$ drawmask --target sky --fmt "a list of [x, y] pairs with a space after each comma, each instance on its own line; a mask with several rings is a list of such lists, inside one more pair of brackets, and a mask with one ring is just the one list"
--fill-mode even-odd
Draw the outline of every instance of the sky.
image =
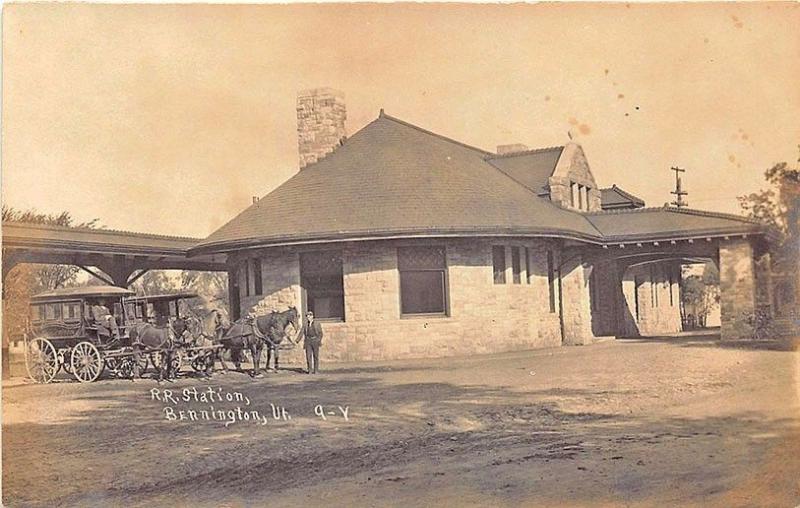
[[753, 3], [697, 4], [603, 4], [475, 5], [442, 4], [200, 5], [5, 4], [3, 11], [2, 195], [5, 205], [48, 212], [70, 211], [79, 221], [97, 218], [109, 228], [204, 238], [252, 203], [252, 196], [264, 196], [298, 171], [295, 96], [302, 89], [328, 86], [345, 92], [350, 135], [377, 117], [379, 110], [432, 131], [492, 151], [500, 144], [523, 143], [532, 148], [562, 145], [572, 136], [584, 149], [595, 178], [602, 187], [616, 184], [657, 207], [672, 199], [675, 166], [685, 167], [684, 184], [691, 207], [737, 213], [737, 196], [763, 188], [763, 171], [779, 161], [797, 161], [800, 125], [800, 3]]

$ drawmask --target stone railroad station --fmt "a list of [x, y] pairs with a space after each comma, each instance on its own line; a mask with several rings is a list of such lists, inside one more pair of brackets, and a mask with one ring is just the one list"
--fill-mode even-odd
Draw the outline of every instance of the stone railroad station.
[[531, 150], [523, 145], [504, 145], [491, 152], [450, 139], [384, 113], [348, 138], [345, 128], [346, 110], [342, 94], [328, 88], [299, 93], [297, 107], [300, 171], [188, 251], [190, 257], [226, 254], [233, 315], [247, 312], [256, 305], [279, 309], [292, 305], [311, 310], [325, 323], [325, 357], [346, 360], [372, 360], [492, 352], [588, 343], [600, 336], [664, 335], [681, 331], [679, 283], [682, 263], [713, 259], [721, 271], [722, 338], [748, 338], [752, 332], [744, 319], [760, 305], [769, 305], [769, 274], [765, 227], [744, 217], [680, 208], [646, 208], [641, 200], [618, 187], [599, 189], [581, 146], [573, 141], [563, 146]]
[[[248, 313], [254, 308], [313, 310], [325, 328], [325, 358], [335, 360], [379, 360], [496, 352], [588, 343], [605, 336], [667, 335], [681, 331], [680, 294], [681, 264], [712, 260], [720, 270], [721, 338], [731, 340], [753, 336], [746, 319], [759, 308], [769, 308], [772, 301], [767, 243], [770, 231], [761, 224], [739, 216], [674, 207], [646, 208], [644, 202], [616, 185], [601, 190], [579, 143], [534, 150], [519, 144], [498, 146], [495, 153], [461, 143], [384, 113], [351, 136], [346, 133], [346, 110], [342, 93], [324, 88], [299, 93], [297, 107], [300, 171], [202, 241], [185, 240], [169, 254], [175, 266], [207, 266], [228, 271], [232, 318]], [[134, 265], [119, 278], [125, 284]]]

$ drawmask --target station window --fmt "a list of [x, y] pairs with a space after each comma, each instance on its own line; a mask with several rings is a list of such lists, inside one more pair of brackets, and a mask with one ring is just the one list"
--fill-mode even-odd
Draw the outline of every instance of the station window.
[[521, 257], [520, 253], [521, 249], [520, 247], [511, 247], [512, 261], [512, 266], [513, 284], [521, 284]]
[[300, 258], [300, 269], [301, 283], [304, 293], [306, 309], [312, 311], [317, 319], [340, 320], [345, 320], [342, 257], [340, 251], [317, 251], [301, 253]]
[[530, 252], [528, 247], [525, 247], [524, 250], [525, 267], [526, 271], [527, 284], [531, 284], [532, 280], [532, 265], [530, 261]]
[[634, 276], [634, 298], [635, 318], [638, 323], [640, 320], [640, 290], [643, 283], [642, 277], [638, 276]]
[[446, 314], [447, 299], [446, 260], [444, 247], [399, 247], [398, 252], [398, 268], [400, 276], [400, 288], [401, 314], [405, 315], [426, 314]]
[[674, 270], [672, 266], [668, 268], [669, 277], [668, 281], [669, 285], [669, 290], [670, 306], [674, 306], [674, 289], [675, 285], [674, 280]]
[[260, 295], [263, 293], [262, 272], [261, 258], [256, 258], [251, 260], [252, 266], [252, 270], [254, 281], [254, 295]]
[[548, 284], [549, 308], [549, 313], [556, 313], [556, 272], [554, 264], [554, 257], [552, 251], [548, 250], [547, 253], [547, 262]]
[[506, 280], [505, 269], [506, 269], [505, 250], [505, 246], [492, 246], [493, 276], [495, 284], [505, 284]]
[[243, 280], [245, 288], [245, 296], [250, 296], [251, 292], [250, 291], [250, 264], [247, 260], [243, 264]]
[[656, 280], [655, 267], [651, 264], [649, 272], [650, 283], [651, 297], [651, 307], [658, 307], [657, 284]]

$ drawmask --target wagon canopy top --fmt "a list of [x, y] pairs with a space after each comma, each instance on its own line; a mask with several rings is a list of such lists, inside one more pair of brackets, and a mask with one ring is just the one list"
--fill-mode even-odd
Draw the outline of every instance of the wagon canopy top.
[[61, 288], [37, 294], [31, 298], [31, 302], [37, 302], [68, 299], [71, 298], [99, 298], [110, 297], [115, 298], [133, 296], [134, 292], [127, 289], [108, 285], [110, 286], [92, 286], [65, 288]]
[[179, 292], [179, 293], [155, 295], [137, 296], [126, 298], [126, 302], [146, 302], [169, 301], [196, 298], [200, 295], [196, 293], [190, 292]]

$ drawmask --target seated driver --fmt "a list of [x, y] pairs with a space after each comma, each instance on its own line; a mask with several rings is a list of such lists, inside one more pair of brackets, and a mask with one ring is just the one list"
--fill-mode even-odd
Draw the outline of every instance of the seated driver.
[[92, 306], [92, 314], [95, 321], [100, 327], [104, 328], [106, 332], [110, 331], [111, 335], [115, 338], [119, 339], [119, 331], [115, 317], [111, 313], [106, 301], [102, 299], [99, 299], [96, 304]]

